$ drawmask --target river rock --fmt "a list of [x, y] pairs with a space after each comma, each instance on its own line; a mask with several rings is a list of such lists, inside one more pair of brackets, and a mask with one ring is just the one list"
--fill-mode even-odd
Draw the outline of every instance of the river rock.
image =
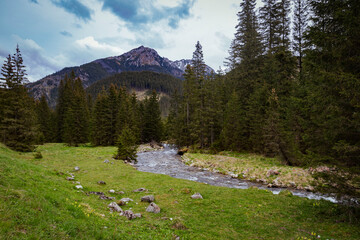
[[122, 212], [123, 211], [119, 205], [115, 202], [111, 202], [108, 206], [108, 209], [109, 207], [111, 211], [120, 212]]
[[203, 199], [202, 195], [200, 193], [196, 193], [192, 195], [191, 198], [194, 199]]
[[75, 167], [74, 168], [75, 171], [79, 171], [81, 169], [77, 166]]
[[115, 193], [115, 190], [111, 189], [107, 192], [111, 193]]
[[107, 182], [101, 181], [96, 182], [100, 185], [105, 185], [106, 183]]
[[140, 188], [138, 189], [132, 191], [134, 192], [141, 192], [148, 191], [144, 188]]
[[296, 183], [292, 181], [290, 181], [289, 184], [289, 186], [295, 188], [296, 187]]
[[146, 195], [148, 196], [143, 196], [141, 199], [142, 202], [150, 202], [150, 203], [155, 201], [154, 195]]
[[146, 211], [149, 212], [156, 213], [160, 213], [161, 210], [159, 206], [158, 206], [153, 202], [147, 207]]
[[314, 191], [314, 187], [310, 186], [306, 186], [304, 189], [307, 191], [311, 192]]
[[270, 169], [267, 173], [267, 177], [269, 177], [275, 175], [279, 175], [279, 172], [276, 170]]
[[75, 180], [74, 179], [74, 177], [67, 177], [66, 180], [71, 181]]
[[82, 189], [84, 188], [80, 185], [76, 185], [75, 188], [78, 189]]

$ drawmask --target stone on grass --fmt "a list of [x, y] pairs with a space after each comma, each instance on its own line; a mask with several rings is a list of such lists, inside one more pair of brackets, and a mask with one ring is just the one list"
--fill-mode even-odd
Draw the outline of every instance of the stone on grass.
[[111, 193], [115, 193], [115, 190], [111, 189], [107, 192]]
[[99, 199], [104, 200], [115, 200], [115, 197], [110, 197], [103, 195], [101, 195], [100, 194]]
[[90, 191], [89, 194], [101, 195], [105, 195], [104, 194], [103, 192], [98, 192]]
[[138, 213], [134, 214], [131, 210], [127, 210], [125, 211], [121, 214], [119, 215], [127, 217], [129, 221], [130, 220], [137, 218], [141, 218], [142, 217], [141, 213]]
[[101, 185], [105, 185], [107, 183], [103, 181], [98, 181], [97, 183]]
[[109, 207], [111, 211], [120, 212], [122, 212], [123, 211], [119, 205], [115, 202], [111, 202], [108, 206], [108, 209]]
[[80, 185], [76, 185], [75, 188], [78, 189], [82, 189], [84, 188]]
[[156, 213], [160, 213], [160, 209], [161, 210], [159, 206], [158, 206], [153, 202], [147, 207], [146, 211], [149, 212]]
[[74, 168], [75, 171], [79, 171], [81, 169], [77, 166], [75, 167]]
[[191, 198], [194, 199], [203, 199], [202, 195], [200, 193], [196, 193], [192, 195]]
[[117, 194], [124, 194], [126, 192], [122, 191], [118, 191], [118, 192], [115, 193]]
[[103, 161], [105, 162], [103, 163], [109, 163], [111, 162], [107, 159]]
[[144, 188], [140, 188], [132, 191], [135, 192], [143, 192], [147, 190]]
[[155, 200], [154, 195], [146, 195], [148, 196], [143, 196], [141, 199], [142, 202], [154, 202]]
[[74, 177], [67, 177], [66, 180], [71, 181], [75, 180], [74, 179]]
[[126, 203], [134, 200], [131, 200], [133, 199], [128, 198], [123, 198], [119, 200]]

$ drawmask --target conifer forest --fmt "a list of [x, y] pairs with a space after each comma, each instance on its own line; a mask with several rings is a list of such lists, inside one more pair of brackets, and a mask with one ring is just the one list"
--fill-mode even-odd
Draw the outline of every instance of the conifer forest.
[[[247, 153], [278, 159], [285, 166], [305, 168], [315, 168], [319, 166], [331, 166], [330, 171], [317, 173], [323, 184], [316, 187], [316, 191], [336, 193], [341, 195], [360, 197], [359, 185], [360, 167], [360, 0], [263, 0], [260, 6], [253, 0], [239, 0], [240, 4], [234, 35], [225, 61], [227, 69], [207, 72], [202, 43], [195, 40], [191, 63], [186, 66], [184, 75], [178, 78], [152, 72], [137, 73], [126, 72], [105, 77], [87, 89], [75, 71], [68, 72], [56, 88], [56, 106], [50, 106], [46, 95], [37, 100], [29, 93], [26, 66], [21, 53], [21, 45], [17, 46], [14, 54], [8, 56], [2, 66], [0, 82], [0, 138], [2, 143], [11, 149], [20, 152], [36, 151], [37, 146], [47, 143], [62, 143], [72, 147], [116, 146], [117, 151], [113, 156], [115, 160], [136, 161], [136, 150], [139, 145], [147, 143], [162, 143], [175, 144], [180, 150], [204, 154], [218, 154], [226, 152]], [[133, 89], [148, 88], [145, 97], [139, 97]], [[169, 97], [161, 99], [161, 93]], [[211, 45], [205, 48], [211, 50]]]

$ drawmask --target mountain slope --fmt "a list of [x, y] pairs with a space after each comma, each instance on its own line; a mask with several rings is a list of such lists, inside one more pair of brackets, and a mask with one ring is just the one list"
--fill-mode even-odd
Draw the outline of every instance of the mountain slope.
[[[65, 68], [60, 71], [45, 77], [43, 79], [27, 85], [35, 99], [39, 99], [43, 95], [45, 95], [50, 105], [54, 107], [56, 102], [57, 94], [57, 89], [61, 80], [64, 76], [72, 71], [81, 79], [85, 88], [89, 87], [92, 84], [104, 78], [118, 73], [132, 71], [147, 71], [168, 74], [181, 79], [186, 65], [192, 61], [190, 60], [186, 60], [172, 61], [164, 57], [162, 57], [153, 49], [141, 46], [119, 56], [110, 57], [96, 60], [92, 62], [76, 67], [69, 67]], [[207, 67], [207, 71], [211, 72], [213, 70], [209, 67]]]

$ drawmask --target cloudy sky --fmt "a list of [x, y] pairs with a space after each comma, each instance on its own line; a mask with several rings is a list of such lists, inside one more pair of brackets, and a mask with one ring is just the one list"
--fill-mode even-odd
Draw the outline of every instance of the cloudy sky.
[[191, 58], [197, 41], [199, 40], [203, 47], [205, 62], [216, 70], [223, 65], [224, 60], [227, 56], [230, 43], [233, 37], [237, 20], [236, 14], [239, 10], [239, 0], [0, 0], [0, 58], [2, 66], [6, 55], [14, 52], [17, 44], [19, 44], [27, 70], [29, 80], [34, 81], [68, 66], [77, 66], [104, 57], [119, 55], [141, 45], [153, 48], [162, 56], [174, 60]]

